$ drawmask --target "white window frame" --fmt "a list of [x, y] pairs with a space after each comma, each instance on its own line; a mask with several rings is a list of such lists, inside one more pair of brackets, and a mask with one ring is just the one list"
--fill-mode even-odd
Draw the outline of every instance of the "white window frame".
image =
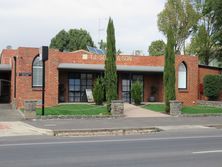
[[[34, 58], [32, 66], [32, 87], [42, 87], [42, 75], [44, 74], [42, 74], [41, 75], [39, 71], [36, 73], [33, 72], [36, 70], [41, 70], [41, 72], [43, 72], [43, 66], [42, 61], [41, 61], [39, 56], [38, 56]], [[36, 74], [40, 74], [39, 76], [36, 76]], [[38, 64], [40, 61], [41, 63], [40, 65]], [[40, 78], [35, 78], [35, 77], [39, 77]], [[34, 82], [35, 81], [37, 82]]]
[[187, 67], [185, 63], [183, 62], [179, 64], [178, 73], [178, 88], [182, 90], [187, 90]]

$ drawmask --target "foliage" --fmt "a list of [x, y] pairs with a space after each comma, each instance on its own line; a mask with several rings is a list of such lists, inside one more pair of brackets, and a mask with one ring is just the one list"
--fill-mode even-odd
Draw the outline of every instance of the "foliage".
[[213, 39], [219, 48], [217, 48], [217, 52], [216, 57], [220, 64], [221, 63], [222, 65], [222, 30], [221, 32], [222, 26], [222, 1], [220, 0], [206, 0], [206, 3], [204, 13], [206, 15], [211, 15], [211, 16], [214, 20], [213, 26], [214, 32]]
[[[107, 48], [107, 43], [102, 40], [99, 42], [99, 48], [106, 52]], [[120, 55], [122, 52], [119, 48], [116, 52], [116, 55]]]
[[115, 32], [114, 28], [113, 21], [110, 17], [109, 20], [107, 30], [107, 48], [105, 64], [105, 85], [106, 95], [107, 105], [108, 111], [111, 111], [111, 100], [116, 100], [117, 98], [117, 78], [116, 59], [116, 55], [115, 36]]
[[193, 6], [191, 5], [190, 0], [167, 0], [166, 5], [165, 3], [165, 8], [158, 16], [158, 26], [159, 30], [163, 32], [166, 37], [169, 30], [169, 28], [173, 30], [174, 34], [175, 44], [175, 50], [178, 54], [180, 52], [183, 45], [184, 45], [185, 41], [190, 35], [192, 31], [195, 27], [196, 26], [199, 19], [199, 15], [195, 10]]
[[132, 90], [131, 91], [132, 95], [132, 99], [133, 99], [135, 104], [138, 105], [140, 105], [142, 100], [142, 88], [143, 90], [142, 83], [139, 81], [137, 81], [133, 83], [132, 86]]
[[168, 31], [167, 38], [167, 42], [165, 58], [164, 73], [164, 82], [165, 100], [165, 106], [166, 106], [165, 110], [168, 114], [170, 111], [170, 100], [175, 100], [176, 97], [175, 92], [175, 56], [174, 48], [175, 42], [173, 33], [173, 29], [169, 29]]
[[149, 55], [154, 56], [160, 56], [165, 54], [165, 51], [166, 45], [163, 40], [155, 40], [157, 41], [153, 41], [149, 47], [148, 51], [149, 53]]
[[53, 37], [50, 44], [50, 48], [55, 48], [60, 50], [58, 51], [61, 51], [68, 50], [68, 46], [67, 48], [69, 41], [69, 35], [65, 30], [61, 30], [54, 38]]
[[210, 101], [211, 100], [217, 100], [217, 99], [222, 88], [222, 81], [221, 76], [217, 75], [206, 75], [204, 78], [204, 95], [208, 97]]
[[56, 36], [52, 38], [50, 45], [50, 48], [60, 49], [58, 50], [62, 51], [73, 51], [83, 49], [87, 50], [87, 45], [92, 46], [94, 46], [94, 42], [93, 42], [91, 37], [89, 33], [86, 30], [82, 29], [71, 29], [67, 32], [64, 30], [60, 31]]
[[[107, 113], [107, 108], [104, 106], [99, 106], [99, 107], [95, 105], [83, 104], [67, 104], [65, 105], [60, 105], [52, 107], [46, 107], [45, 110], [45, 115], [109, 115], [108, 111]], [[37, 115], [41, 115], [41, 108], [37, 108], [36, 110], [37, 114], [36, 112]]]
[[221, 47], [222, 45], [222, 30], [221, 32], [222, 24], [222, 14], [221, 16], [222, 10], [222, 1], [220, 0], [206, 0], [206, 6], [205, 13], [209, 14], [211, 13], [215, 19], [215, 22], [214, 26], [215, 30], [215, 38], [218, 42], [220, 45]]
[[97, 78], [94, 85], [93, 92], [94, 102], [95, 100], [96, 105], [101, 105], [103, 104], [104, 96], [104, 89], [103, 82], [103, 78]]
[[202, 64], [209, 65], [210, 62], [216, 58], [219, 52], [219, 47], [216, 40], [215, 39], [215, 30], [214, 26], [215, 22], [215, 18], [213, 17], [213, 13], [204, 13], [206, 6], [200, 4], [199, 3], [197, 12], [198, 11], [201, 17], [199, 23], [199, 27], [198, 25], [197, 30], [193, 35], [189, 49], [190, 50], [187, 50], [189, 54], [198, 55], [199, 58]]

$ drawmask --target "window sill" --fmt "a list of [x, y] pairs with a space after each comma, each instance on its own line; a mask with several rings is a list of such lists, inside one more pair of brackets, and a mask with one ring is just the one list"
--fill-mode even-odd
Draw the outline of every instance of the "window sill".
[[190, 92], [186, 89], [179, 89], [179, 93], [187, 93]]
[[42, 91], [42, 87], [32, 87], [32, 90], [35, 91]]

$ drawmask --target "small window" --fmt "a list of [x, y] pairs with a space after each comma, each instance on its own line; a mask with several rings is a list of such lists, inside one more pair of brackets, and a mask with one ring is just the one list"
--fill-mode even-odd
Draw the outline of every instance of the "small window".
[[179, 65], [178, 78], [178, 88], [181, 89], [187, 89], [187, 68], [185, 64], [186, 63], [182, 63]]
[[39, 56], [35, 58], [33, 62], [33, 66], [32, 69], [33, 67], [32, 82], [33, 80], [32, 85], [34, 87], [42, 87], [42, 81], [43, 69], [43, 65], [42, 61], [41, 61]]

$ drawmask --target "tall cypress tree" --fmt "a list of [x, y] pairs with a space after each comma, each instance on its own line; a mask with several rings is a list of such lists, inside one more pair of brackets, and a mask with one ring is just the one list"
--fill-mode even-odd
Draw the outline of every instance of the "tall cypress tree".
[[106, 93], [107, 107], [108, 111], [111, 111], [111, 100], [113, 100], [117, 99], [117, 78], [116, 59], [116, 55], [115, 36], [115, 32], [114, 28], [113, 21], [110, 17], [109, 20], [107, 30], [107, 48], [105, 64], [105, 85]]
[[171, 100], [175, 100], [176, 99], [175, 90], [175, 51], [174, 49], [175, 45], [175, 41], [173, 31], [170, 27], [167, 33], [167, 43], [165, 57], [164, 74], [164, 82], [165, 100], [165, 110], [168, 114], [170, 111], [170, 105], [169, 101]]

